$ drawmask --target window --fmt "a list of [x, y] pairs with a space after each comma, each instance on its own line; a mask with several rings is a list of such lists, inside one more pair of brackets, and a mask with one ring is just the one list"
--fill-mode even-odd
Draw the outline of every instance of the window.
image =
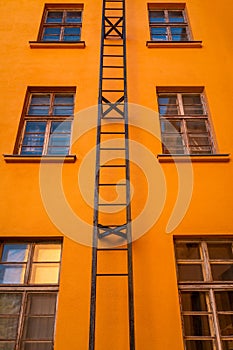
[[82, 16], [82, 6], [68, 5], [63, 6], [63, 5], [54, 4], [52, 5], [46, 5], [45, 7], [38, 39], [39, 41], [52, 42], [75, 42], [80, 41], [81, 32]]
[[209, 122], [206, 103], [203, 93], [179, 92], [158, 92], [158, 99], [163, 148], [163, 153], [168, 154], [210, 154], [214, 153], [214, 142], [213, 144], [212, 134]]
[[157, 4], [152, 7], [149, 7], [149, 22], [150, 26], [151, 40], [156, 41], [187, 41], [191, 40], [190, 37], [190, 33], [184, 7], [182, 4], [167, 4], [167, 8], [165, 4]]
[[233, 239], [228, 239], [224, 240], [208, 239], [206, 240], [175, 240], [175, 247], [177, 266], [177, 273], [180, 298], [182, 321], [185, 346], [186, 350], [233, 350], [233, 249]]
[[69, 155], [70, 141], [72, 121], [74, 109], [74, 89], [44, 89], [29, 88], [27, 94], [15, 149], [15, 153], [23, 155]]
[[54, 330], [58, 287], [61, 256], [61, 242], [57, 241], [45, 242], [9, 241], [0, 243], [0, 350], [52, 350], [53, 346]]

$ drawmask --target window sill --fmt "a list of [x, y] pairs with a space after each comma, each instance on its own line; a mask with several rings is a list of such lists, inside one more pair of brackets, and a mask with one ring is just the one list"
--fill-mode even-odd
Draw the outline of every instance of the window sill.
[[186, 155], [188, 154], [181, 155], [173, 154], [175, 155], [167, 154], [159, 154], [158, 153], [157, 158], [160, 163], [164, 163], [189, 162], [229, 162], [230, 160], [230, 154], [212, 154], [196, 155], [198, 154], [192, 155]]
[[159, 41], [148, 41], [147, 40], [146, 45], [148, 48], [202, 48], [202, 41], [163, 41], [165, 42]]
[[6, 163], [41, 163], [39, 162], [48, 163], [74, 163], [76, 160], [76, 155], [58, 156], [36, 156], [16, 155], [8, 155], [4, 154], [3, 156]]
[[33, 41], [29, 41], [30, 48], [34, 49], [47, 48], [51, 49], [52, 48], [58, 49], [61, 48], [70, 49], [68, 48], [77, 49], [81, 49], [85, 48], [85, 41], [73, 42], [51, 42]]

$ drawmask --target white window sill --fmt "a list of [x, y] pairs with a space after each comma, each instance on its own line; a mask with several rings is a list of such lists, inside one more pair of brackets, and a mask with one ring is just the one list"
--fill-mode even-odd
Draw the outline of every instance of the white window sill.
[[51, 49], [52, 48], [58, 49], [60, 48], [71, 49], [69, 48], [76, 49], [81, 49], [85, 48], [85, 41], [73, 42], [51, 42], [33, 41], [29, 41], [30, 48], [34, 49], [38, 49], [43, 48], [41, 49], [47, 48]]
[[189, 162], [229, 162], [230, 160], [230, 154], [211, 154], [201, 155], [197, 154], [193, 155], [183, 154], [185, 155], [181, 155], [173, 154], [175, 155], [169, 154], [159, 154], [158, 153], [157, 158], [160, 163]]
[[149, 48], [202, 48], [202, 41], [147, 41], [145, 45]]
[[48, 163], [74, 163], [76, 160], [76, 155], [57, 156], [43, 155], [45, 156], [18, 155], [12, 155], [4, 154], [3, 156], [6, 163], [41, 163], [39, 162]]

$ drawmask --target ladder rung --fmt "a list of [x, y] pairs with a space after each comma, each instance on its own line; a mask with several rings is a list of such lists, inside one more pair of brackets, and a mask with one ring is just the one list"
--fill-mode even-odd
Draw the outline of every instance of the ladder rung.
[[102, 117], [101, 119], [112, 120], [123, 120], [126, 118], [122, 117], [123, 118], [115, 117], [104, 117], [106, 116]]
[[115, 132], [100, 132], [100, 134], [125, 134], [125, 132], [117, 132], [113, 131]]
[[104, 65], [103, 68], [124, 68], [124, 66], [108, 66]]
[[129, 249], [127, 248], [97, 248], [97, 251], [126, 251]]
[[124, 80], [124, 78], [117, 77], [113, 78], [115, 77], [104, 77], [101, 79], [106, 80]]
[[105, 46], [108, 47], [122, 47], [125, 45], [121, 44], [104, 44], [104, 48]]
[[115, 204], [111, 203], [110, 204], [106, 203], [101, 203], [103, 204], [98, 204], [98, 206], [127, 206], [127, 203], [119, 203]]
[[126, 167], [126, 165], [100, 165], [101, 168], [105, 167], [108, 168], [121, 167]]
[[126, 186], [126, 183], [108, 183], [110, 184], [106, 183], [102, 183], [104, 184], [100, 184], [97, 186]]
[[128, 274], [127, 273], [115, 274], [117, 273], [112, 274], [110, 273], [106, 274], [102, 273], [97, 273], [96, 276], [100, 276], [101, 277], [105, 276], [109, 277], [114, 276], [128, 276]]
[[127, 148], [100, 148], [100, 150], [124, 150]]
[[104, 54], [103, 57], [124, 57], [124, 55], [118, 55], [108, 54]]
[[102, 92], [124, 92], [124, 90], [120, 89], [103, 89]]
[[[106, 8], [105, 6], [105, 11], [108, 10], [117, 10], [120, 11], [118, 10], [122, 11], [124, 9], [122, 8]], [[109, 18], [109, 17], [108, 16], [108, 18]]]

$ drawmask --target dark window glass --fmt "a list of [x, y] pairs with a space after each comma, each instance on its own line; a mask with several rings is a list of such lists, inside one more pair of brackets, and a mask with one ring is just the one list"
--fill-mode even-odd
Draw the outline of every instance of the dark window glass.
[[182, 11], [168, 11], [169, 22], [174, 23], [182, 23], [184, 22], [184, 18], [183, 13]]
[[62, 11], [48, 11], [47, 17], [46, 19], [46, 23], [62, 23], [63, 13]]
[[209, 340], [187, 340], [186, 343], [186, 350], [213, 350], [214, 348], [214, 346], [213, 341]]
[[223, 350], [232, 350], [233, 348], [233, 340], [222, 340], [222, 344]]
[[3, 248], [2, 259], [0, 259], [4, 262], [23, 262], [27, 260], [28, 250], [28, 245], [26, 244], [5, 244]]
[[187, 41], [188, 39], [188, 37], [186, 27], [171, 27], [171, 33], [173, 42], [174, 41]]
[[207, 298], [207, 292], [191, 291], [189, 292], [181, 292], [181, 300], [182, 310], [185, 311], [207, 311], [207, 302], [206, 298]]
[[165, 41], [167, 41], [168, 40], [167, 29], [163, 27], [153, 27], [152, 26], [151, 31], [152, 40]]
[[211, 259], [233, 259], [232, 247], [232, 243], [224, 243], [218, 242], [220, 243], [207, 243], [208, 247], [209, 257]]
[[181, 131], [181, 121], [171, 120], [165, 119], [167, 120], [161, 120], [161, 131], [164, 133], [176, 133], [176, 132], [180, 133]]
[[209, 322], [209, 317], [206, 315], [183, 315], [184, 325], [185, 336], [211, 336]]
[[65, 21], [67, 23], [81, 23], [81, 12], [79, 11], [68, 11], [66, 16]]
[[220, 311], [233, 311], [233, 291], [222, 291], [220, 292], [215, 292], [215, 297], [217, 310]]
[[216, 281], [232, 281], [233, 279], [233, 264], [211, 264], [211, 268], [213, 280]]
[[175, 248], [176, 254], [176, 258], [179, 259], [200, 259], [200, 250], [199, 243], [176, 243]]
[[150, 22], [153, 23], [164, 23], [165, 21], [165, 16], [164, 11], [150, 11]]
[[202, 266], [198, 264], [178, 264], [178, 280], [181, 281], [202, 281], [203, 279]]
[[233, 315], [229, 315], [225, 314], [223, 315], [219, 314], [218, 316], [219, 324], [222, 336], [233, 336]]

